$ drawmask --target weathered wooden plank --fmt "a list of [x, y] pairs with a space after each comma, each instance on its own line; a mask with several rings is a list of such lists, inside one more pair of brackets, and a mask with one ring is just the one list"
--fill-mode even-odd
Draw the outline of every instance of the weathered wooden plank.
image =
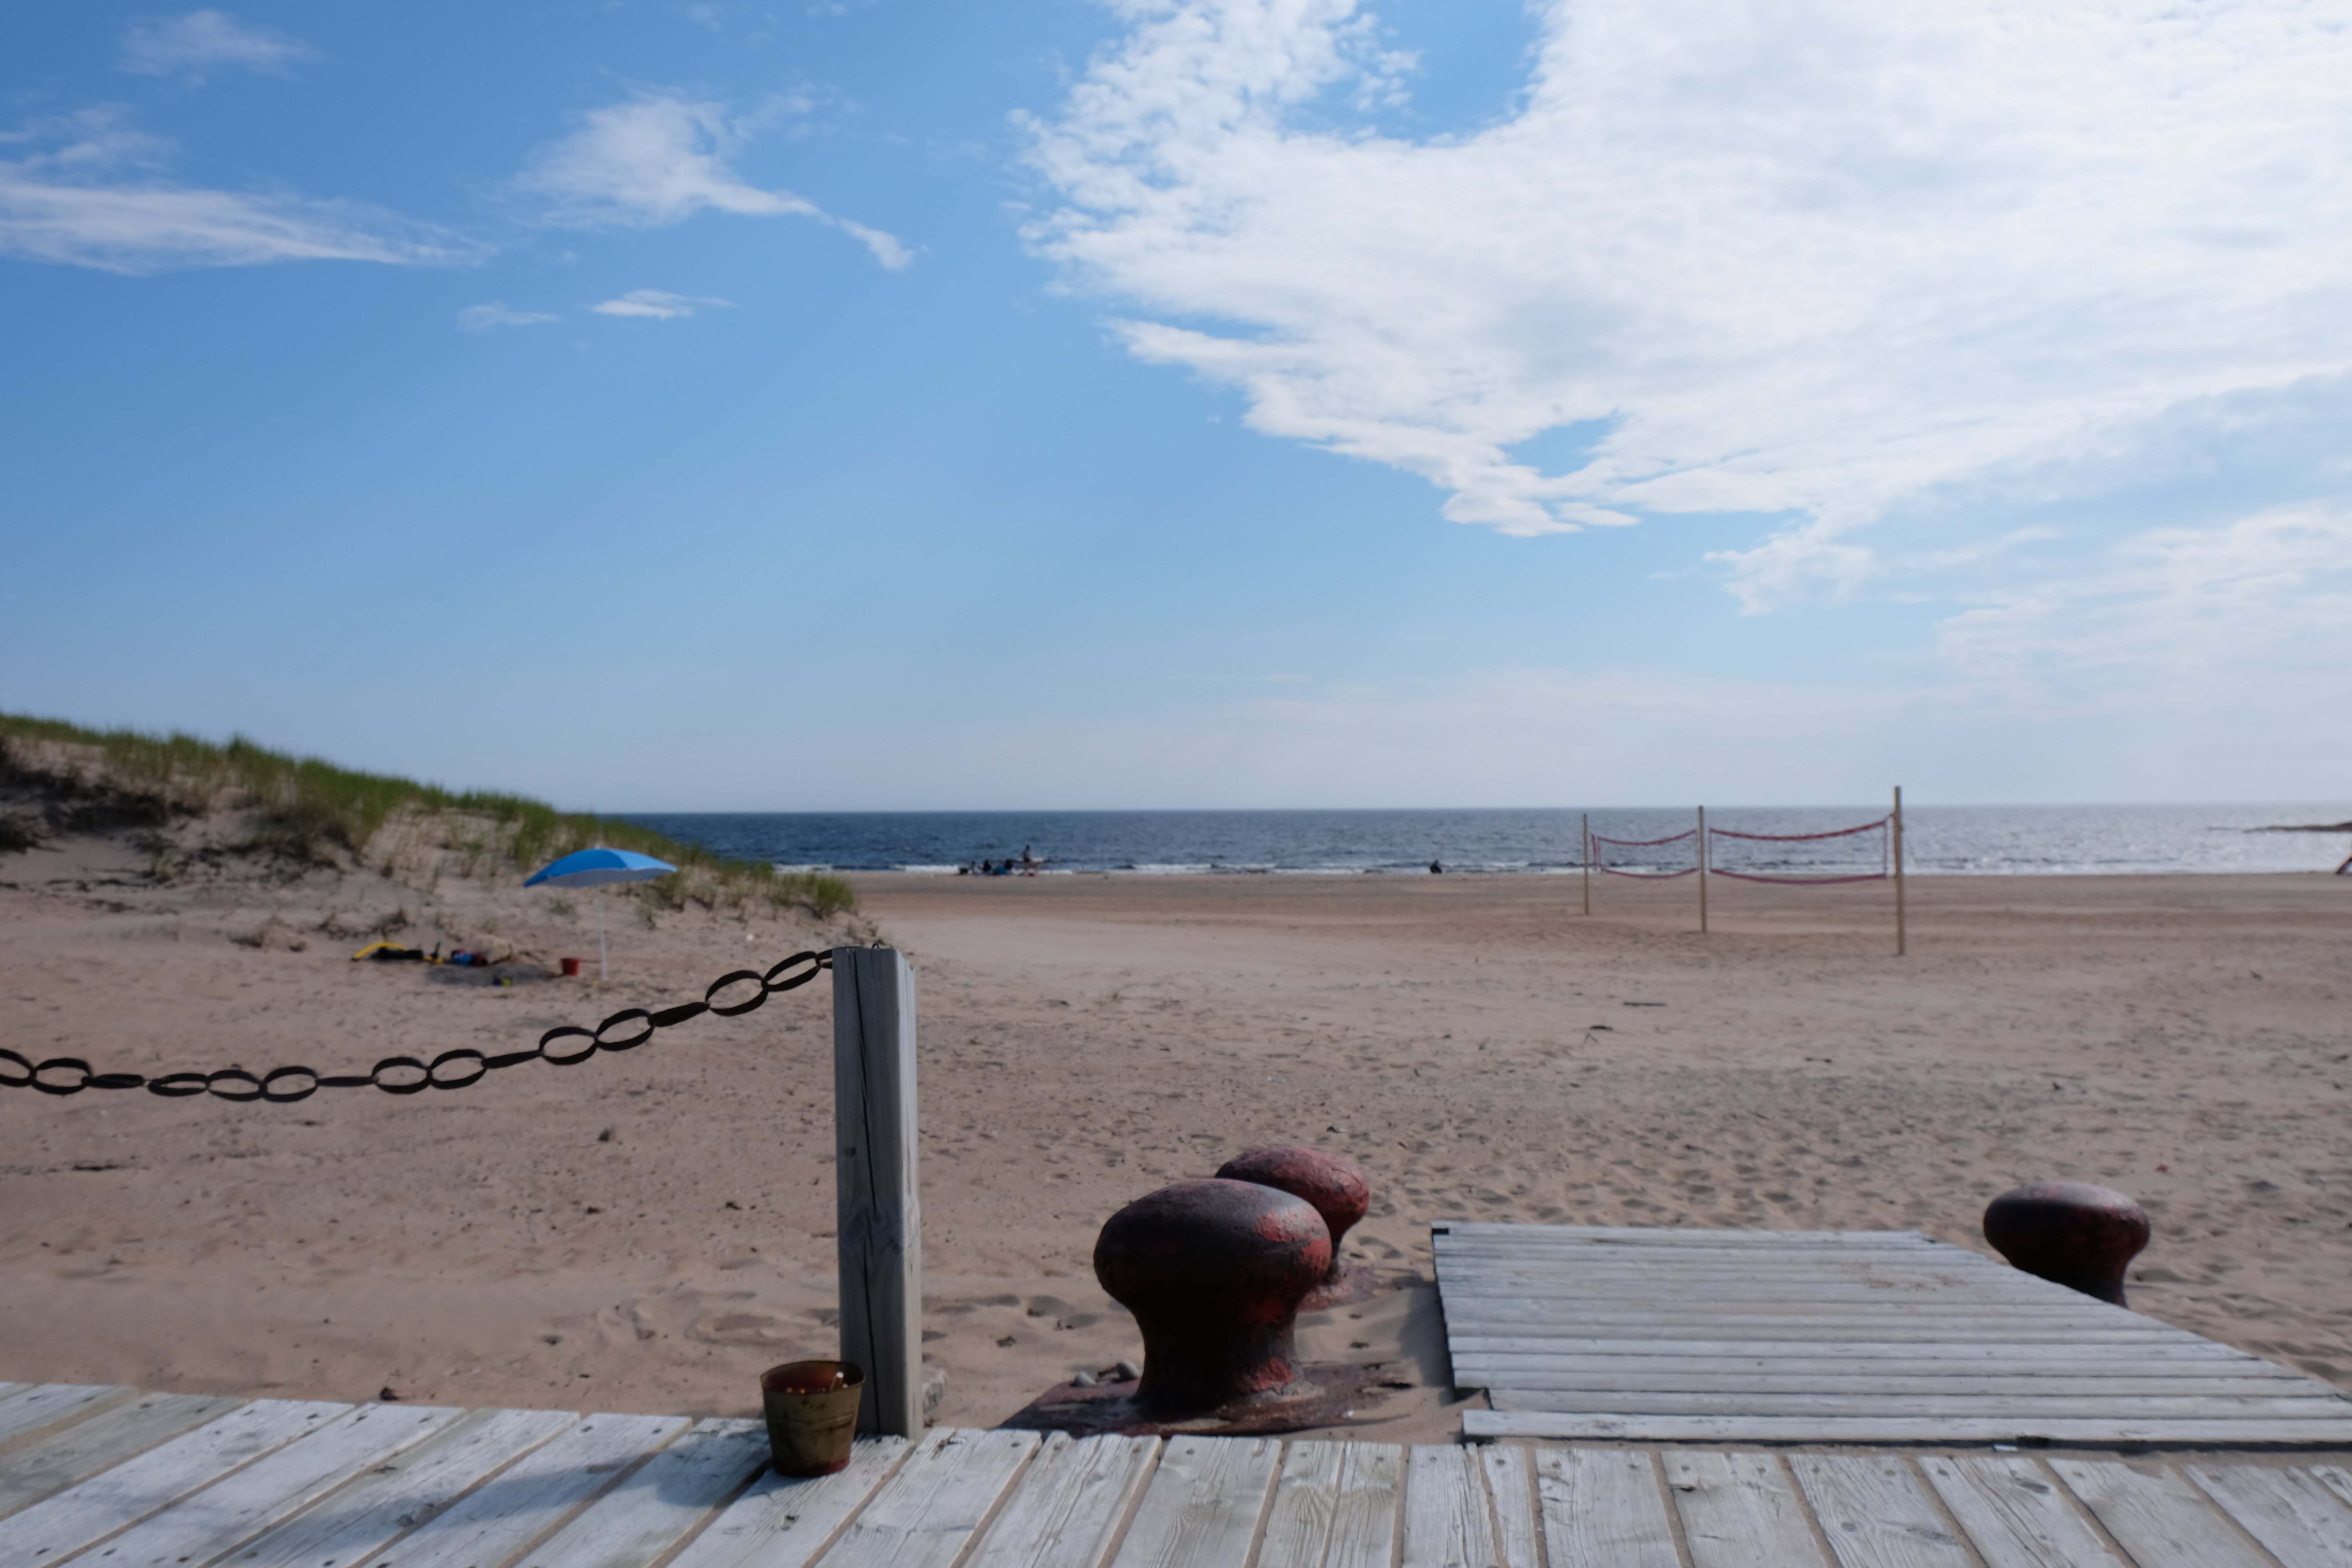
[[1669, 1492], [1678, 1512], [1694, 1568], [1830, 1568], [1815, 1540], [1802, 1505], [1777, 1458], [1765, 1454], [1678, 1452], [1663, 1456]]
[[1549, 1226], [1499, 1222], [1442, 1220], [1432, 1223], [1433, 1236], [1465, 1242], [1494, 1237], [1624, 1247], [1669, 1247], [1759, 1246], [1773, 1247], [1798, 1243], [1857, 1249], [1877, 1247], [1939, 1247], [1923, 1233], [1907, 1230], [1786, 1230], [1758, 1228], [1730, 1228]]
[[2146, 1471], [2121, 1461], [2053, 1458], [2051, 1466], [2141, 1568], [2269, 1568], [2264, 1556], [2197, 1488], [2168, 1466], [2156, 1466]]
[[1100, 1568], [1161, 1445], [1158, 1437], [1109, 1436], [1074, 1440], [1065, 1432], [1046, 1436], [1017, 1489], [982, 1537], [966, 1568]]
[[1653, 1458], [1643, 1451], [1580, 1449], [1539, 1449], [1536, 1458], [1539, 1500], [1550, 1568], [1679, 1568], [1680, 1560]]
[[770, 1462], [769, 1439], [762, 1421], [740, 1419], [705, 1419], [689, 1428], [544, 1542], [518, 1561], [518, 1568], [645, 1568], [700, 1526]]
[[912, 1445], [901, 1436], [858, 1439], [847, 1468], [833, 1475], [814, 1479], [785, 1478], [770, 1469], [673, 1560], [672, 1568], [804, 1568], [910, 1451]]
[[338, 1403], [266, 1400], [246, 1405], [19, 1511], [5, 1525], [11, 1555], [24, 1563], [47, 1563], [111, 1536], [194, 1491], [300, 1437], [352, 1408]]
[[26, 1383], [0, 1381], [0, 1405], [4, 1405], [7, 1400], [40, 1385]]
[[1289, 1444], [1282, 1454], [1282, 1469], [1275, 1479], [1275, 1503], [1265, 1510], [1265, 1534], [1259, 1540], [1255, 1568], [1322, 1568], [1323, 1554], [1331, 1545], [1331, 1510], [1339, 1500], [1339, 1472], [1349, 1454], [1346, 1444]]
[[1678, 1337], [1904, 1340], [1971, 1337], [2021, 1342], [2151, 1343], [2181, 1342], [2184, 1331], [2143, 1320], [2090, 1325], [2063, 1319], [2050, 1323], [2010, 1320], [2005, 1315], [1935, 1312], [1763, 1312], [1727, 1307], [1689, 1306], [1649, 1311], [1612, 1307], [1567, 1310], [1557, 1304], [1535, 1300], [1507, 1302], [1456, 1300], [1447, 1303], [1446, 1321], [1454, 1332], [1520, 1334], [1540, 1333], [1543, 1325], [1562, 1325], [1560, 1331], [1581, 1336], [1666, 1338]]
[[837, 1244], [842, 1359], [865, 1369], [866, 1380], [859, 1432], [918, 1437], [923, 1433], [920, 1352], [921, 1300], [915, 977], [903, 954], [887, 948], [839, 947], [832, 951], [837, 1172]]
[[1339, 1442], [1297, 1441], [1287, 1443], [1254, 1568], [1321, 1568], [1328, 1550], [1346, 1446]]
[[583, 1419], [425, 1521], [398, 1542], [389, 1559], [395, 1568], [490, 1568], [518, 1554], [609, 1487], [637, 1461], [662, 1446], [690, 1424], [688, 1417], [597, 1414]]
[[[1795, 1345], [1778, 1341], [1772, 1352], [1735, 1355], [1676, 1354], [1669, 1344], [1654, 1352], [1641, 1341], [1600, 1342], [1568, 1352], [1537, 1348], [1497, 1350], [1478, 1347], [1496, 1342], [1538, 1347], [1559, 1342], [1543, 1341], [1495, 1342], [1466, 1339], [1454, 1341], [1455, 1363], [1498, 1369], [1536, 1368], [1633, 1373], [1687, 1373], [1696, 1375], [1815, 1375], [1851, 1371], [1859, 1363], [1895, 1363], [1876, 1369], [1890, 1373], [1927, 1377], [2000, 1375], [2011, 1358], [2060, 1369], [2079, 1360], [2063, 1347], [2014, 1347], [1989, 1342], [1865, 1346], [1865, 1356], [1837, 1353], [1843, 1347]], [[2305, 1375], [2236, 1351], [2208, 1344], [2192, 1355], [2166, 1346], [2150, 1354], [2130, 1347], [2088, 1347], [2078, 1375], [2094, 1378], [2126, 1374], [2195, 1380], [2213, 1377], [2306, 1383]]]
[[0, 1458], [0, 1519], [4, 1519], [234, 1410], [246, 1403], [242, 1399], [184, 1394], [155, 1394], [113, 1407], [58, 1430], [45, 1432]]
[[2352, 1511], [2313, 1477], [2297, 1469], [2199, 1463], [2183, 1466], [2189, 1475], [2248, 1533], [2288, 1568], [2340, 1568], [2352, 1562]]
[[851, 1521], [846, 1531], [819, 1561], [821, 1568], [950, 1568], [1040, 1442], [1034, 1431], [936, 1429], [922, 1441]]
[[2339, 1467], [2329, 1465], [2315, 1465], [2310, 1468], [2310, 1472], [2334, 1493], [2348, 1503], [2352, 1503], [2352, 1473]]
[[1647, 1415], [1608, 1413], [1469, 1411], [1463, 1414], [1464, 1432], [1470, 1437], [1523, 1439], [1549, 1438], [1636, 1442], [1904, 1443], [2009, 1441], [2026, 1436], [2072, 1442], [2126, 1443], [2149, 1442], [2229, 1445], [2352, 1445], [2352, 1421], [2229, 1420], [2211, 1418], [2150, 1419], [1950, 1417], [1938, 1418], [1720, 1415]]
[[1115, 1568], [1235, 1568], [1244, 1563], [1278, 1468], [1281, 1444], [1273, 1438], [1206, 1438], [1184, 1436], [1170, 1438], [1115, 1561]]
[[2126, 1568], [2067, 1499], [2067, 1493], [2028, 1458], [2000, 1456], [1927, 1457], [1919, 1461], [1930, 1482], [1989, 1568]]
[[129, 1386], [59, 1384], [17, 1385], [18, 1392], [0, 1405], [0, 1452], [12, 1446], [21, 1446], [68, 1423], [82, 1420], [137, 1399], [139, 1391]]
[[428, 1440], [357, 1475], [344, 1488], [234, 1553], [235, 1568], [322, 1568], [329, 1564], [354, 1565], [394, 1539], [431, 1518], [509, 1463], [576, 1423], [581, 1417], [569, 1412], [486, 1409], [471, 1412]]
[[1406, 1449], [1399, 1444], [1347, 1443], [1328, 1549], [1323, 1568], [1389, 1568], [1396, 1561], [1401, 1528], [1401, 1502], [1404, 1488]]
[[2024, 1299], [2078, 1300], [2087, 1306], [2108, 1306], [2032, 1275], [1959, 1251], [1886, 1260], [1748, 1251], [1706, 1256], [1662, 1254], [1638, 1259], [1610, 1259], [1498, 1246], [1491, 1254], [1465, 1256], [1458, 1252], [1439, 1252], [1434, 1262], [1446, 1279], [1549, 1282], [1574, 1289], [1588, 1280], [1631, 1287], [1657, 1286], [1683, 1278], [1775, 1289], [1819, 1287], [1899, 1291], [1962, 1289], [1999, 1290]]
[[1895, 1456], [1843, 1457], [1793, 1455], [1789, 1461], [1824, 1537], [1844, 1568], [1974, 1568], [1971, 1552], [1951, 1530], [1906, 1462]]
[[110, 1540], [102, 1553], [107, 1568], [204, 1567], [380, 1462], [429, 1438], [462, 1416], [460, 1408], [370, 1405], [351, 1409], [214, 1484], [203, 1488]]
[[1802, 1361], [1807, 1366], [1885, 1359], [1917, 1363], [2015, 1359], [2034, 1363], [2066, 1363], [2082, 1357], [2086, 1366], [2113, 1364], [2181, 1367], [2183, 1375], [2207, 1375], [2215, 1369], [2248, 1373], [2258, 1367], [2292, 1378], [2298, 1375], [2231, 1347], [2202, 1340], [2130, 1345], [2028, 1345], [1978, 1339], [1849, 1342], [1832, 1346], [1780, 1340], [1577, 1337], [1574, 1329], [1563, 1329], [1557, 1337], [1458, 1335], [1450, 1340], [1455, 1353], [1467, 1359], [1493, 1357], [1555, 1357], [1626, 1364], [1635, 1358], [1648, 1358], [1662, 1365], [1748, 1362], [1750, 1366], [1722, 1365], [1723, 1371], [1764, 1370]]
[[1501, 1563], [1486, 1487], [1474, 1454], [1468, 1448], [1416, 1445], [1408, 1451], [1402, 1568], [1500, 1568]]
[[1449, 1300], [1446, 1317], [1457, 1332], [1524, 1332], [1524, 1325], [1565, 1325], [1593, 1335], [1622, 1334], [1629, 1329], [1664, 1338], [1678, 1329], [1692, 1331], [1691, 1337], [1733, 1337], [1716, 1324], [1752, 1324], [1768, 1331], [1758, 1337], [1806, 1337], [1833, 1342], [1848, 1338], [1918, 1338], [1926, 1328], [1946, 1331], [1941, 1336], [2030, 1342], [2074, 1342], [2115, 1343], [2179, 1342], [2183, 1331], [2142, 1319], [2092, 1321], [2071, 1316], [2035, 1317], [1989, 1310], [1979, 1312], [1876, 1302], [1849, 1310], [1816, 1304], [1766, 1310], [1751, 1302], [1644, 1303], [1624, 1300], [1570, 1302], [1525, 1295], [1507, 1300], [1455, 1295]]
[[1583, 1368], [1557, 1371], [1515, 1366], [1494, 1368], [1456, 1363], [1454, 1381], [1458, 1388], [1505, 1386], [1517, 1392], [1625, 1394], [1860, 1394], [1916, 1396], [1931, 1405], [1948, 1394], [1979, 1397], [2031, 1396], [2105, 1399], [2115, 1396], [2224, 1399], [2271, 1398], [2341, 1399], [2324, 1385], [2305, 1389], [2301, 1379], [2252, 1377], [2137, 1377], [2120, 1370], [2109, 1376], [2007, 1376], [1959, 1373], [1939, 1376], [1906, 1375], [1850, 1368], [1842, 1373], [1783, 1375], [1680, 1373], [1613, 1373]]
[[[1869, 1416], [2069, 1418], [2084, 1413], [2084, 1401], [2074, 1397], [1875, 1394], [1861, 1392], [1818, 1394], [1632, 1393], [1528, 1390], [1491, 1390], [1490, 1398], [1495, 1410], [1559, 1411], [1608, 1414]], [[2292, 1421], [2335, 1419], [2352, 1426], [2352, 1404], [2327, 1398], [2158, 1397], [2119, 1395], [2101, 1398], [2096, 1415], [2114, 1419], [2216, 1418], [2243, 1420], [2275, 1418]]]
[[1486, 1446], [1476, 1450], [1493, 1506], [1497, 1557], [1507, 1568], [1544, 1568], [1538, 1540], [1539, 1517], [1534, 1489], [1530, 1449], [1514, 1446]]

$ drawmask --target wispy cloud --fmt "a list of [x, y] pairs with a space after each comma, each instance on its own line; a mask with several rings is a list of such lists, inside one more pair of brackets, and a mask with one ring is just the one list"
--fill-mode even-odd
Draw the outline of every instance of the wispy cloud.
[[796, 193], [754, 186], [737, 174], [730, 162], [751, 139], [752, 121], [730, 115], [722, 104], [669, 95], [649, 94], [585, 114], [578, 130], [533, 152], [515, 184], [522, 194], [538, 201], [542, 220], [562, 226], [654, 227], [676, 224], [708, 210], [751, 217], [801, 216], [829, 225], [860, 240], [887, 268], [903, 269], [914, 253], [887, 233], [831, 215]]
[[605, 316], [668, 320], [690, 317], [702, 308], [730, 308], [733, 302], [723, 299], [684, 296], [657, 289], [644, 289], [635, 290], [589, 307], [592, 311]]
[[[1348, 101], [1382, 76], [1352, 0], [1183, 0], [1128, 7], [1129, 36], [1096, 61], [1054, 118], [1031, 122], [1034, 164], [1064, 198], [1029, 234], [1073, 282], [1122, 302], [1127, 348], [1240, 388], [1255, 428], [1420, 474], [1447, 492], [1446, 517], [1528, 535], [1664, 513], [1747, 511], [1785, 520], [1768, 545], [1720, 557], [1756, 605], [1868, 580], [1882, 565], [1870, 525], [1924, 495], [2109, 448], [2183, 402], [2352, 370], [2352, 36], [2335, 5], [2108, 0], [2055, 8], [2022, 0], [1807, 0], [1728, 10], [1711, 0], [1546, 0], [1531, 83], [1513, 117], [1474, 132], [1416, 143], [1349, 122]], [[1509, 449], [1546, 430], [1590, 420], [1608, 434], [1563, 472], [1513, 459]]]
[[117, 110], [92, 110], [0, 134], [0, 152], [24, 149], [16, 157], [0, 157], [0, 255], [130, 273], [301, 260], [342, 259], [407, 265], [456, 263], [474, 259], [480, 248], [445, 231], [364, 204], [309, 198], [283, 192], [236, 192], [184, 185], [162, 175], [171, 144], [132, 128]]
[[481, 331], [499, 328], [553, 323], [561, 319], [558, 314], [515, 310], [500, 300], [463, 308], [457, 314], [458, 324], [464, 331]]
[[278, 75], [317, 57], [314, 49], [306, 44], [267, 28], [247, 26], [218, 10], [204, 9], [178, 16], [144, 17], [134, 20], [123, 30], [119, 64], [124, 71], [154, 76], [177, 76], [200, 81], [208, 71], [226, 67]]

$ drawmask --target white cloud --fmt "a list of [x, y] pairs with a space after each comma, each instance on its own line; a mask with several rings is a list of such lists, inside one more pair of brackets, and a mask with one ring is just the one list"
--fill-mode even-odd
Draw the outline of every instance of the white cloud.
[[279, 75], [317, 55], [310, 46], [270, 30], [241, 24], [221, 11], [206, 9], [178, 16], [143, 17], [131, 22], [123, 34], [120, 64], [125, 71], [155, 76], [184, 76], [199, 81], [211, 68], [231, 67]]
[[[1722, 557], [1757, 605], [1867, 579], [1883, 564], [1867, 525], [1924, 495], [2112, 447], [2176, 405], [2352, 368], [2352, 19], [2343, 0], [2098, 0], [2056, 8], [2031, 0], [1548, 0], [1529, 89], [1510, 119], [1468, 133], [1414, 143], [1340, 123], [1348, 97], [1382, 76], [1352, 0], [1193, 0], [1129, 6], [1130, 35], [1093, 64], [1055, 119], [1032, 122], [1034, 163], [1065, 200], [1030, 236], [1074, 282], [1127, 303], [1129, 350], [1240, 388], [1255, 428], [1417, 473], [1449, 492], [1447, 517], [1528, 535], [1664, 512], [1750, 511], [1786, 519], [1773, 540]], [[1606, 430], [1584, 461], [1549, 474], [1509, 449], [1548, 429], [1590, 420]]]
[[913, 252], [883, 231], [832, 216], [801, 195], [751, 185], [734, 172], [729, 160], [751, 139], [752, 121], [730, 117], [723, 105], [652, 93], [586, 114], [577, 132], [535, 150], [516, 183], [521, 193], [543, 201], [542, 219], [562, 226], [650, 227], [676, 224], [707, 210], [748, 216], [803, 216], [835, 227], [866, 244], [883, 266], [896, 271], [910, 264]]
[[553, 323], [561, 319], [557, 314], [514, 310], [500, 300], [465, 308], [457, 312], [458, 325], [467, 331], [481, 331], [501, 327]]
[[2113, 697], [2127, 703], [2178, 702], [2197, 692], [2217, 705], [2284, 678], [2308, 686], [2294, 670], [2315, 670], [2321, 682], [2307, 694], [2326, 708], [2340, 705], [2342, 671], [2352, 667], [2352, 504], [2285, 505], [2219, 526], [2147, 529], [2112, 546], [2089, 569], [2043, 580], [1948, 619], [1939, 629], [1940, 649], [1957, 671], [1972, 684], [2015, 700], [2038, 700], [2060, 685], [2077, 689], [2111, 680], [2120, 688]]
[[114, 110], [94, 110], [0, 134], [0, 149], [27, 148], [18, 158], [0, 158], [0, 255], [130, 273], [299, 260], [340, 259], [396, 264], [446, 264], [472, 259], [478, 249], [452, 235], [363, 204], [311, 199], [279, 192], [243, 193], [180, 185], [157, 174], [170, 144], [131, 128]]
[[731, 307], [732, 302], [724, 299], [688, 297], [656, 289], [642, 289], [589, 307], [595, 313], [610, 316], [666, 320], [691, 317], [698, 309], [709, 307]]

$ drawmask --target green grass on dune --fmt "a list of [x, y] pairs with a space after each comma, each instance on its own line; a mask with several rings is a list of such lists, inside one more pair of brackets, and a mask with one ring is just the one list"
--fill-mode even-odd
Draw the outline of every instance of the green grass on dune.
[[47, 778], [69, 792], [105, 789], [172, 813], [193, 814], [239, 800], [261, 815], [266, 847], [316, 863], [337, 863], [336, 849], [362, 863], [388, 826], [405, 819], [446, 821], [453, 834], [474, 834], [444, 846], [466, 855], [469, 871], [485, 858], [524, 873], [573, 850], [601, 845], [651, 855], [679, 867], [677, 873], [644, 885], [643, 896], [673, 909], [691, 901], [738, 906], [756, 898], [779, 908], [798, 903], [823, 920], [856, 907], [856, 892], [845, 879], [818, 873], [778, 872], [770, 865], [717, 856], [623, 820], [562, 811], [528, 797], [496, 792], [455, 792], [409, 779], [342, 768], [316, 758], [295, 758], [236, 736], [224, 745], [181, 732], [161, 735], [126, 729], [96, 731], [63, 721], [0, 713], [0, 763], [19, 773]]

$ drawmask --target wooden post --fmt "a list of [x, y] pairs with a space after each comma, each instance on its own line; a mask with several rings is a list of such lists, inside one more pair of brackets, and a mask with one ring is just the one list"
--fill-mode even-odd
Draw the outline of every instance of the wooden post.
[[1894, 786], [1891, 836], [1895, 899], [1896, 952], [1900, 957], [1906, 953], [1906, 921], [1902, 793], [1901, 786]]
[[1589, 826], [1589, 813], [1580, 815], [1580, 859], [1582, 869], [1582, 913], [1588, 917], [1591, 913], [1591, 838]]
[[841, 947], [833, 950], [841, 1359], [863, 1369], [866, 1382], [857, 1426], [860, 1433], [917, 1436], [922, 1432], [920, 1234], [917, 1161], [916, 994], [913, 973], [901, 954], [891, 949]]
[[1696, 837], [1696, 879], [1698, 883], [1700, 930], [1703, 935], [1708, 931], [1708, 905], [1707, 884], [1708, 876], [1707, 838], [1704, 805], [1697, 806]]

